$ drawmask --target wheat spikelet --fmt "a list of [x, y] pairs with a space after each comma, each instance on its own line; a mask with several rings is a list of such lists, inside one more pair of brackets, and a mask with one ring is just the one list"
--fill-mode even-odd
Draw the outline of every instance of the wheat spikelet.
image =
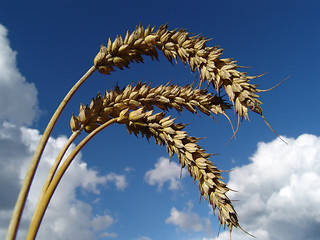
[[130, 135], [133, 133], [137, 136], [139, 133], [149, 140], [152, 136], [158, 145], [166, 145], [167, 151], [171, 157], [175, 154], [177, 155], [182, 168], [187, 167], [189, 173], [194, 180], [198, 182], [200, 193], [209, 202], [213, 209], [213, 210], [218, 209], [218, 217], [222, 226], [227, 225], [231, 232], [233, 227], [240, 227], [239, 224], [237, 215], [230, 200], [225, 194], [230, 190], [221, 180], [220, 170], [217, 169], [209, 159], [211, 154], [205, 153], [205, 151], [197, 144], [199, 139], [194, 137], [191, 137], [183, 130], [185, 126], [182, 124], [175, 124], [173, 119], [166, 117], [164, 111], [153, 115], [153, 110], [147, 112], [144, 107], [130, 112], [128, 108], [123, 110], [119, 114], [119, 118], [118, 123], [125, 124]]
[[225, 110], [231, 107], [220, 97], [214, 96], [203, 89], [194, 89], [190, 84], [183, 87], [176, 85], [162, 85], [152, 88], [148, 85], [140, 83], [139, 83], [134, 87], [130, 85], [121, 90], [117, 86], [112, 90], [105, 93], [103, 97], [99, 94], [91, 101], [90, 106], [81, 105], [79, 114], [77, 117], [73, 115], [70, 121], [71, 130], [76, 131], [80, 129], [80, 125], [84, 128], [86, 132], [91, 132], [104, 122], [114, 117], [118, 117], [120, 112], [124, 109], [137, 110], [135, 109], [143, 107], [148, 110], [152, 110], [155, 106], [164, 111], [168, 111], [170, 109], [175, 109], [178, 111], [185, 109], [193, 113], [197, 113], [197, 109], [207, 115], [218, 114], [222, 114], [226, 116]]
[[158, 54], [157, 49], [161, 50], [166, 57], [171, 62], [179, 58], [185, 65], [188, 64], [192, 72], [195, 72], [197, 68], [200, 73], [200, 83], [206, 81], [213, 84], [218, 93], [223, 86], [230, 100], [233, 104], [239, 116], [248, 118], [248, 108], [262, 116], [261, 102], [258, 98], [257, 92], [260, 92], [256, 85], [250, 84], [249, 81], [259, 76], [249, 76], [245, 73], [237, 70], [238, 66], [231, 58], [221, 59], [222, 50], [216, 46], [210, 47], [205, 46], [208, 40], [201, 36], [191, 36], [185, 29], [173, 30], [171, 31], [167, 29], [167, 25], [161, 25], [157, 31], [149, 26], [145, 29], [140, 25], [130, 34], [128, 30], [125, 37], [117, 36], [113, 43], [109, 37], [107, 46], [102, 45], [100, 51], [97, 55], [94, 60], [95, 65], [101, 73], [108, 74], [116, 67], [123, 69], [123, 67], [128, 67], [131, 62], [143, 62], [143, 55], [158, 59]]
[[129, 134], [133, 133], [136, 135], [140, 133], [149, 140], [151, 136], [154, 138], [156, 143], [160, 145], [166, 145], [167, 151], [170, 157], [175, 154], [177, 155], [182, 168], [187, 167], [189, 173], [194, 180], [198, 182], [200, 193], [205, 199], [209, 201], [213, 209], [213, 210], [218, 209], [218, 215], [221, 225], [227, 225], [231, 232], [233, 227], [239, 227], [238, 218], [230, 200], [225, 194], [230, 190], [221, 180], [220, 170], [217, 169], [209, 159], [211, 154], [205, 153], [205, 151], [197, 144], [199, 139], [194, 137], [190, 137], [184, 130], [185, 125], [181, 124], [175, 124], [173, 119], [169, 117], [163, 117], [166, 115], [162, 112], [154, 115], [152, 110], [147, 112], [143, 107], [129, 113], [126, 124]]

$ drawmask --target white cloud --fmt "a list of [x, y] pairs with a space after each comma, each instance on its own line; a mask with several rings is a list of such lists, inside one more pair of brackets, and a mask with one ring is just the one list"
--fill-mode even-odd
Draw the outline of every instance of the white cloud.
[[9, 41], [7, 37], [8, 31], [4, 26], [0, 24], [0, 104], [0, 121], [9, 121], [16, 124], [25, 124], [30, 125], [35, 118], [37, 117], [38, 113], [37, 92], [36, 88], [33, 83], [28, 83], [25, 78], [22, 76], [17, 67], [16, 58], [17, 53], [11, 49]]
[[[180, 185], [180, 180], [181, 168], [178, 164], [174, 162], [169, 162], [171, 161], [167, 158], [161, 157], [155, 165], [155, 168], [150, 170], [146, 172], [144, 178], [147, 183], [151, 185], [158, 185], [158, 190], [161, 190], [165, 182], [169, 182], [169, 189], [171, 190], [175, 190], [179, 189]], [[182, 176], [183, 178], [186, 174], [186, 170], [184, 168], [182, 172]]]
[[[99, 194], [99, 188], [106, 185], [108, 182], [112, 182], [118, 190], [123, 190], [127, 184], [124, 176], [113, 173], [105, 175], [101, 175], [95, 170], [88, 168], [86, 163], [81, 160], [81, 153], [70, 166], [60, 183], [53, 197], [40, 228], [38, 236], [39, 239], [96, 239], [95, 233], [108, 237], [115, 237], [116, 233], [109, 233], [107, 230], [115, 221], [113, 217], [107, 214], [94, 216], [91, 205], [78, 199], [76, 192], [78, 189], [96, 194]], [[13, 124], [5, 123], [0, 128], [0, 192], [6, 194], [2, 194], [0, 200], [0, 239], [4, 239], [12, 212], [20, 187], [21, 182], [23, 178], [35, 148], [41, 136], [37, 130], [24, 127], [17, 127]], [[41, 160], [29, 195], [19, 233], [18, 239], [24, 239], [37, 199], [43, 183], [54, 159], [67, 139], [64, 135], [57, 138], [50, 138], [45, 151]]]
[[134, 239], [137, 240], [152, 240], [152, 239], [146, 236], [141, 236], [141, 237]]
[[99, 237], [102, 238], [115, 238], [119, 235], [115, 233], [104, 232], [100, 234]]
[[[98, 215], [93, 218], [92, 225], [94, 231], [99, 231], [108, 229], [109, 227], [110, 226], [116, 222], [115, 219], [110, 216], [106, 214], [107, 215]], [[106, 232], [105, 231], [99, 234], [100, 239], [101, 238], [116, 238], [118, 235], [119, 234]]]
[[[259, 142], [257, 151], [251, 158], [251, 163], [234, 169], [230, 174], [229, 186], [239, 192], [229, 194], [230, 198], [241, 200], [234, 203], [240, 219], [240, 223], [244, 229], [251, 233], [260, 239], [269, 240], [276, 240], [285, 239], [298, 240], [303, 239], [314, 240], [319, 239], [320, 229], [320, 210], [319, 206], [320, 192], [320, 137], [307, 134], [303, 134], [296, 139], [290, 138], [284, 138], [289, 145], [286, 145], [278, 139], [268, 143]], [[233, 232], [235, 239], [248, 239], [248, 236], [238, 230]], [[223, 232], [218, 239], [224, 240], [229, 239], [229, 233]]]
[[170, 216], [166, 219], [165, 223], [167, 224], [171, 224], [175, 225], [180, 229], [184, 231], [191, 231], [189, 230], [200, 232], [204, 232], [211, 235], [212, 231], [211, 224], [209, 219], [207, 218], [202, 218], [196, 213], [192, 212], [193, 205], [191, 201], [187, 202], [187, 207], [180, 211], [173, 207], [170, 212]]
[[127, 167], [123, 170], [128, 173], [129, 173], [133, 171], [135, 171], [135, 169], [130, 167]]
[[124, 191], [128, 184], [126, 180], [126, 179], [125, 175], [119, 175], [115, 173], [111, 173], [107, 175], [106, 178], [107, 181], [114, 182], [114, 183], [118, 190]]
[[192, 213], [186, 213], [183, 211], [179, 211], [174, 207], [173, 207], [170, 212], [170, 217], [165, 220], [167, 221], [165, 221], [167, 224], [170, 223], [177, 226], [181, 229], [185, 230], [202, 231], [203, 229], [203, 227], [201, 223], [200, 224], [200, 219], [199, 215], [195, 214], [196, 213], [190, 214]]
[[94, 231], [99, 231], [107, 228], [115, 222], [115, 220], [110, 216], [109, 215], [105, 215], [101, 216], [102, 215], [96, 215], [93, 219], [92, 223]]

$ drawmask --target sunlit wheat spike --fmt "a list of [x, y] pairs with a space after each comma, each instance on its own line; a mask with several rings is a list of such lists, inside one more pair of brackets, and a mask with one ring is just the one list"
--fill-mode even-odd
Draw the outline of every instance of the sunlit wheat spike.
[[199, 139], [194, 137], [191, 137], [183, 130], [185, 126], [182, 124], [177, 124], [169, 117], [164, 118], [164, 113], [154, 114], [152, 110], [147, 112], [144, 108], [139, 108], [129, 114], [126, 124], [129, 133], [140, 134], [149, 140], [152, 136], [154, 138], [156, 143], [160, 145], [165, 145], [170, 157], [176, 154], [181, 165], [181, 169], [185, 167], [187, 168], [189, 173], [194, 180], [198, 182], [200, 193], [209, 202], [213, 209], [213, 210], [218, 209], [218, 216], [221, 225], [226, 226], [232, 231], [233, 227], [240, 227], [239, 224], [237, 215], [230, 200], [225, 194], [230, 190], [221, 180], [220, 170], [209, 160], [210, 154], [206, 153], [204, 149], [197, 144]]
[[192, 36], [184, 29], [168, 31], [167, 25], [162, 25], [157, 30], [149, 27], [145, 29], [140, 25], [131, 33], [128, 31], [124, 38], [117, 36], [113, 42], [109, 39], [107, 46], [101, 46], [100, 51], [94, 59], [94, 63], [100, 73], [109, 74], [117, 67], [121, 69], [128, 67], [131, 62], [143, 62], [143, 55], [158, 59], [158, 48], [171, 63], [180, 59], [185, 65], [189, 65], [192, 72], [199, 71], [200, 75], [200, 83], [206, 81], [213, 84], [218, 93], [223, 86], [239, 116], [248, 118], [248, 108], [258, 114], [262, 115], [261, 103], [258, 99], [257, 91], [258, 93], [257, 85], [249, 84], [250, 80], [260, 76], [249, 76], [245, 73], [237, 70], [239, 67], [233, 59], [229, 58], [220, 58], [223, 50], [216, 46], [212, 47], [205, 46], [209, 40], [202, 36]]
[[78, 117], [72, 116], [70, 123], [72, 130], [75, 131], [82, 125], [86, 132], [91, 132], [101, 124], [111, 118], [118, 117], [120, 112], [125, 109], [134, 110], [143, 107], [144, 109], [151, 110], [157, 107], [165, 112], [170, 109], [174, 109], [178, 111], [185, 109], [193, 113], [197, 113], [199, 111], [207, 115], [218, 114], [226, 115], [224, 111], [232, 106], [228, 104], [220, 97], [213, 95], [204, 89], [195, 89], [189, 85], [182, 87], [174, 84], [170, 85], [162, 85], [152, 88], [150, 86], [140, 82], [135, 86], [129, 85], [125, 88], [121, 89], [118, 87], [105, 92], [104, 96], [98, 94], [96, 98], [91, 101], [90, 106], [81, 105]]

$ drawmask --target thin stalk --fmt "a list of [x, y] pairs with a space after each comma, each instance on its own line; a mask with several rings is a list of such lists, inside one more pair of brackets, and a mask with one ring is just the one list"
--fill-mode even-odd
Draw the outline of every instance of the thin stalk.
[[46, 179], [41, 192], [36, 206], [35, 210], [36, 212], [48, 187], [53, 178], [54, 174], [55, 174], [62, 159], [71, 144], [72, 144], [79, 134], [79, 133], [77, 130], [75, 133], [74, 131], [60, 151], [55, 161], [52, 166], [48, 175]]
[[117, 122], [118, 118], [114, 118], [105, 123], [97, 128], [85, 137], [75, 148], [66, 159], [58, 170], [48, 187], [37, 210], [35, 211], [32, 222], [31, 222], [30, 226], [26, 240], [34, 240], [39, 228], [41, 222], [43, 218], [44, 214], [56, 188], [65, 172], [72, 161], [79, 152], [94, 136], [105, 128], [112, 124]]
[[34, 177], [39, 161], [49, 137], [56, 122], [66, 105], [74, 94], [78, 89], [95, 70], [97, 69], [96, 66], [92, 66], [74, 86], [70, 90], [60, 104], [47, 126], [40, 140], [36, 150], [30, 164], [21, 187], [20, 191], [13, 213], [8, 230], [7, 237], [6, 235], [6, 240], [14, 240], [16, 237], [23, 210], [25, 205], [32, 181]]

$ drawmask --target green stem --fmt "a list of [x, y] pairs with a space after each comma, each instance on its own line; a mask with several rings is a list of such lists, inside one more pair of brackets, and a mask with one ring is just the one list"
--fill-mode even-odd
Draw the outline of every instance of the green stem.
[[75, 148], [66, 159], [58, 170], [48, 187], [37, 210], [35, 211], [33, 219], [30, 225], [29, 231], [26, 240], [34, 240], [38, 230], [41, 222], [50, 200], [52, 197], [54, 192], [62, 177], [71, 163], [72, 161], [81, 149], [98, 133], [105, 128], [114, 123], [117, 122], [118, 118], [114, 118], [105, 123], [97, 128], [85, 137]]
[[39, 161], [49, 137], [56, 122], [66, 105], [77, 90], [93, 72], [97, 69], [96, 66], [92, 66], [83, 76], [71, 89], [62, 101], [48, 124], [40, 140], [36, 150], [33, 157], [31, 161], [23, 182], [20, 191], [13, 213], [8, 230], [7, 237], [6, 235], [6, 240], [14, 240], [16, 237], [23, 210], [25, 205], [32, 181], [34, 177]]

